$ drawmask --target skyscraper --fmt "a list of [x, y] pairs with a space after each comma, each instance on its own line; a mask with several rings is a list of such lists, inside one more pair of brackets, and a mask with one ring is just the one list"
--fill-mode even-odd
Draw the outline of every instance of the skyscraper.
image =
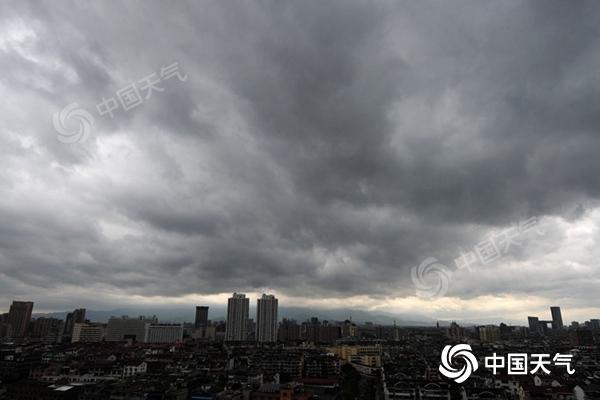
[[8, 322], [11, 327], [11, 336], [20, 338], [25, 336], [31, 319], [32, 311], [34, 302], [13, 301], [8, 314]]
[[72, 312], [67, 314], [65, 321], [65, 327], [64, 325], [63, 335], [67, 337], [71, 337], [73, 333], [74, 325], [77, 323], [84, 323], [85, 321], [86, 309], [82, 308], [83, 309], [76, 309]]
[[257, 300], [257, 314], [256, 335], [256, 339], [259, 343], [270, 342], [277, 342], [277, 331], [278, 299], [273, 295], [262, 294], [262, 298]]
[[234, 293], [232, 297], [228, 299], [225, 339], [227, 341], [243, 341], [247, 339], [247, 323], [249, 312], [249, 299], [243, 294]]
[[207, 306], [197, 306], [196, 308], [195, 321], [195, 328], [198, 329], [207, 327], [208, 323], [208, 311], [209, 307]]
[[552, 320], [552, 328], [555, 329], [563, 329], [563, 322], [560, 307], [556, 306], [553, 306], [549, 309], [551, 310]]

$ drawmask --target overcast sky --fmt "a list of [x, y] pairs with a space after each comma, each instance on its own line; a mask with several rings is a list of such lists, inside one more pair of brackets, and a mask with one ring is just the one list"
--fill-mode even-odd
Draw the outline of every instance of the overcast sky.
[[[101, 310], [131, 304], [223, 304], [230, 292], [274, 292], [284, 306], [345, 307], [424, 315], [444, 319], [509, 318], [521, 320], [532, 314], [549, 319], [549, 305], [562, 305], [565, 322], [600, 317], [599, 225], [600, 221], [600, 4], [596, 2], [433, 2], [271, 1], [107, 2], [0, 2], [0, 300], [0, 311], [14, 299], [34, 300], [36, 311], [71, 309], [78, 306]], [[433, 256], [445, 272], [422, 270], [425, 286], [445, 285], [432, 299], [417, 293], [410, 269]], [[495, 243], [499, 255], [459, 270], [453, 260], [487, 243]], [[128, 100], [124, 94], [133, 82], [140, 95], [138, 104], [114, 103], [113, 117], [96, 109], [104, 99]], [[141, 90], [148, 75], [162, 91]], [[519, 233], [510, 244], [499, 239], [508, 232]], [[74, 103], [80, 112], [68, 113], [63, 108]], [[535, 227], [518, 230], [527, 221]]]

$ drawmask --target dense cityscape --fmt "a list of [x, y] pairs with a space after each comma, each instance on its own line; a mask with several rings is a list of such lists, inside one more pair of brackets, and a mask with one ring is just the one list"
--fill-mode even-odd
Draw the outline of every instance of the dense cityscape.
[[600, 1], [362, 0], [137, 0], [0, 0], [0, 294], [0, 400], [600, 400], [600, 112]]
[[[228, 300], [226, 320], [208, 320], [209, 306], [197, 306], [194, 322], [176, 324], [160, 322], [155, 316], [112, 317], [106, 322], [88, 321], [83, 307], [68, 313], [65, 319], [39, 317], [32, 319], [33, 302], [13, 301], [8, 313], [1, 315], [0, 377], [1, 381], [0, 398], [14, 400], [37, 399], [75, 399], [79, 400], [122, 399], [179, 399], [183, 400], [238, 399], [250, 400], [367, 399], [387, 400], [400, 399], [591, 399], [600, 397], [600, 319], [564, 325], [560, 308], [551, 306], [551, 319], [529, 316], [527, 326], [492, 325], [462, 326], [455, 322], [434, 327], [414, 327], [384, 326], [366, 322], [318, 320], [317, 316], [303, 322], [278, 318], [278, 298], [265, 294], [257, 300], [256, 319], [249, 318], [249, 297], [235, 292]], [[546, 353], [561, 352], [573, 355], [573, 374], [558, 369], [548, 374], [510, 375], [501, 370], [495, 374], [480, 368], [467, 382], [459, 385], [438, 372], [441, 348], [452, 343], [469, 343], [476, 354], [520, 352]]]

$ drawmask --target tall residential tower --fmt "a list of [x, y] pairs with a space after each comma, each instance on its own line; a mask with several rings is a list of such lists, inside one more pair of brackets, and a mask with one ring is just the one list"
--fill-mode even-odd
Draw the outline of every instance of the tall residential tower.
[[34, 303], [33, 302], [17, 301], [13, 301], [8, 314], [8, 322], [11, 327], [12, 337], [20, 338], [25, 336], [30, 322]]
[[278, 306], [278, 299], [273, 295], [262, 294], [262, 298], [257, 300], [257, 314], [256, 335], [256, 339], [259, 343], [270, 342], [277, 342]]
[[556, 306], [551, 306], [553, 307], [550, 307], [552, 319], [552, 328], [555, 329], [563, 329], [563, 322], [560, 307]]
[[209, 307], [207, 306], [197, 306], [196, 308], [195, 321], [195, 329], [206, 328], [208, 324], [208, 313]]
[[243, 294], [234, 293], [232, 297], [228, 299], [225, 339], [227, 341], [243, 341], [247, 339], [247, 324], [249, 312], [249, 299]]

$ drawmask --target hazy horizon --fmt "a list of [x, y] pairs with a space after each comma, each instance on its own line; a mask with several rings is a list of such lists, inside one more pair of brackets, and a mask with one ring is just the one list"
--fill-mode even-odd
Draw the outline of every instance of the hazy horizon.
[[[358, 324], [363, 324], [369, 322], [379, 325], [396, 325], [405, 327], [414, 326], [423, 326], [434, 327], [438, 322], [442, 326], [446, 326], [453, 322], [469, 325], [499, 324], [503, 322], [509, 325], [527, 326], [527, 321], [504, 319], [491, 316], [482, 320], [462, 319], [453, 319], [445, 320], [429, 318], [418, 314], [398, 314], [376, 311], [372, 312], [356, 309], [332, 308], [313, 309], [301, 307], [291, 307], [281, 306], [279, 310], [278, 320], [289, 319], [303, 322], [317, 316], [320, 320], [337, 321], [349, 320]], [[161, 322], [194, 322], [195, 314], [195, 307], [186, 307], [180, 306], [168, 308], [154, 307], [139, 308], [134, 305], [110, 310], [86, 310], [86, 318], [93, 322], [107, 322], [110, 317], [118, 317], [127, 316], [131, 318], [156, 315]], [[225, 322], [227, 307], [222, 305], [211, 305], [209, 311], [208, 320]], [[57, 318], [63, 318], [70, 310], [56, 310], [44, 312], [34, 312], [33, 317], [47, 316]], [[256, 319], [256, 306], [250, 305], [249, 318]]]

